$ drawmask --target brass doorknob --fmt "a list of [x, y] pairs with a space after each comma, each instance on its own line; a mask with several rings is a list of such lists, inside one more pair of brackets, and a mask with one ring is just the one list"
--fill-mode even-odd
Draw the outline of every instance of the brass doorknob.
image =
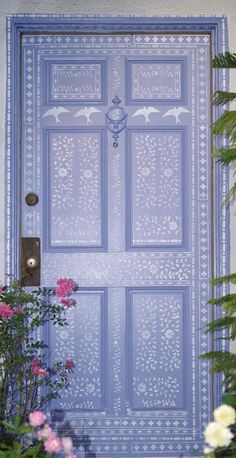
[[32, 206], [37, 204], [39, 199], [37, 195], [38, 194], [36, 194], [32, 192], [31, 192], [26, 195], [25, 200], [27, 204], [27, 205]]
[[32, 269], [36, 267], [37, 265], [37, 259], [33, 257], [29, 257], [26, 261], [26, 264], [28, 268]]

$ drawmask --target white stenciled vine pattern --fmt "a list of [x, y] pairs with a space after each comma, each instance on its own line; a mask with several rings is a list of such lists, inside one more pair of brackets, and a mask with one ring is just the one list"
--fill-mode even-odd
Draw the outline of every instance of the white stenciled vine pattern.
[[95, 100], [99, 100], [101, 96], [101, 64], [53, 64], [51, 69], [52, 87], [51, 97], [56, 100], [58, 99], [77, 100], [90, 99]]
[[136, 64], [132, 63], [133, 71], [133, 76], [132, 95], [133, 99], [141, 99], [166, 98], [166, 99], [170, 98], [178, 100], [181, 96], [181, 87], [180, 82], [181, 70], [180, 65], [170, 64], [152, 63], [148, 63]]
[[58, 326], [54, 339], [55, 357], [61, 359], [63, 355], [67, 359], [73, 360], [75, 364], [75, 375], [72, 376], [70, 386], [64, 391], [60, 401], [60, 407], [66, 409], [70, 408], [83, 409], [101, 409], [102, 387], [102, 351], [101, 318], [102, 314], [101, 293], [81, 293], [75, 297], [77, 303], [76, 308], [68, 310], [68, 315], [69, 327], [62, 330]]
[[181, 387], [181, 363], [182, 353], [181, 330], [183, 297], [177, 294], [149, 292], [147, 293], [140, 292], [138, 293], [132, 293], [133, 300], [131, 314], [131, 329], [132, 341], [135, 342], [133, 366], [133, 389], [135, 402], [144, 407], [151, 407], [160, 406], [164, 407], [177, 406], [178, 402], [178, 397]]
[[96, 133], [74, 133], [72, 134], [68, 133], [52, 134], [51, 144], [52, 192], [52, 234], [53, 244], [57, 245], [84, 244], [100, 244], [101, 204], [100, 173], [100, 135]]
[[133, 385], [137, 400], [136, 403], [136, 408], [147, 408], [176, 407], [176, 397], [180, 390], [180, 386], [178, 381], [176, 377], [158, 377], [155, 376], [151, 377], [143, 377], [145, 378], [134, 377]]
[[156, 244], [181, 243], [182, 239], [182, 223], [181, 184], [181, 138], [180, 133], [167, 133], [151, 131], [143, 133], [132, 133], [132, 165], [134, 170], [131, 197], [131, 202], [133, 202], [133, 242], [135, 245], [142, 244]]

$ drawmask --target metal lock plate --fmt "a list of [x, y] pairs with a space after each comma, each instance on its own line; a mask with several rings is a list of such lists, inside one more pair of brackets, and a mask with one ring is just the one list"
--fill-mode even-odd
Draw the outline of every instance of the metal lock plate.
[[21, 239], [21, 286], [40, 286], [40, 239], [35, 237], [29, 238], [31, 237], [25, 237]]
[[36, 205], [37, 204], [39, 199], [37, 195], [38, 194], [36, 194], [32, 192], [26, 195], [25, 200], [27, 204], [27, 205], [32, 206]]

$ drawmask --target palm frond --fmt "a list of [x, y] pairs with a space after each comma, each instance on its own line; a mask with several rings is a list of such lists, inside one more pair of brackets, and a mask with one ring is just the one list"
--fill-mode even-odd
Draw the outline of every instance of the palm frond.
[[211, 280], [211, 283], [216, 285], [219, 284], [227, 283], [231, 282], [232, 283], [236, 283], [236, 273], [234, 273], [221, 277], [215, 278]]
[[223, 105], [232, 101], [236, 99], [236, 94], [235, 92], [217, 91], [214, 93], [213, 104], [218, 105]]
[[227, 166], [233, 161], [236, 159], [236, 147], [230, 147], [228, 148], [219, 148], [214, 150], [218, 152], [216, 152], [212, 154], [212, 157], [218, 158], [218, 162], [222, 163], [222, 165]]
[[233, 140], [236, 135], [236, 111], [228, 111], [226, 110], [213, 125], [213, 134], [217, 135], [221, 135], [225, 134], [226, 135], [233, 141]]
[[208, 324], [205, 327], [206, 332], [214, 332], [225, 329], [229, 329], [232, 325], [233, 326], [236, 321], [236, 317], [228, 316], [224, 316], [222, 317], [212, 321]]
[[236, 55], [235, 53], [225, 52], [227, 53], [222, 53], [214, 57], [212, 61], [213, 68], [236, 68]]
[[224, 203], [227, 204], [228, 204], [234, 200], [236, 195], [236, 181], [233, 186], [232, 186], [225, 199]]
[[216, 298], [211, 299], [207, 302], [210, 304], [217, 305], [223, 304], [221, 303], [232, 302], [234, 299], [236, 302], [236, 295], [235, 293], [231, 293], [233, 294], [230, 294]]

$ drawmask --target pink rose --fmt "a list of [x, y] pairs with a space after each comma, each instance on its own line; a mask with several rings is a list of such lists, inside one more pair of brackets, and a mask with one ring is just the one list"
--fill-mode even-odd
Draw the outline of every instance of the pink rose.
[[70, 453], [72, 451], [73, 447], [73, 443], [71, 437], [62, 437], [61, 441], [62, 443], [63, 448], [66, 454]]
[[74, 303], [71, 299], [63, 298], [62, 298], [60, 302], [62, 303], [60, 304], [62, 304], [69, 308], [73, 306], [74, 304]]
[[65, 361], [65, 365], [66, 369], [72, 370], [74, 367], [74, 362], [72, 360], [68, 359]]
[[29, 422], [32, 427], [35, 427], [40, 426], [45, 422], [46, 418], [46, 416], [42, 413], [44, 412], [39, 411], [35, 411], [29, 414]]
[[49, 437], [44, 443], [45, 450], [50, 453], [55, 453], [60, 451], [62, 447], [62, 445], [60, 439], [56, 437]]
[[72, 293], [77, 287], [73, 280], [67, 279], [60, 279], [58, 280], [57, 281], [57, 285], [56, 289], [55, 294], [57, 297], [64, 297]]
[[45, 423], [42, 429], [40, 429], [37, 433], [38, 438], [44, 440], [49, 438], [56, 437], [56, 435], [50, 426], [46, 423]]
[[37, 367], [33, 367], [32, 371], [35, 376], [44, 377], [45, 377], [49, 376], [49, 372], [46, 370], [40, 367], [36, 366]]
[[8, 304], [4, 303], [0, 303], [0, 315], [5, 318], [11, 318], [13, 316], [14, 312], [13, 310]]
[[31, 362], [31, 367], [33, 368], [42, 366], [41, 365], [41, 360], [40, 360], [37, 358], [33, 359]]
[[3, 289], [1, 285], [0, 287], [0, 294], [4, 293], [3, 292]]

